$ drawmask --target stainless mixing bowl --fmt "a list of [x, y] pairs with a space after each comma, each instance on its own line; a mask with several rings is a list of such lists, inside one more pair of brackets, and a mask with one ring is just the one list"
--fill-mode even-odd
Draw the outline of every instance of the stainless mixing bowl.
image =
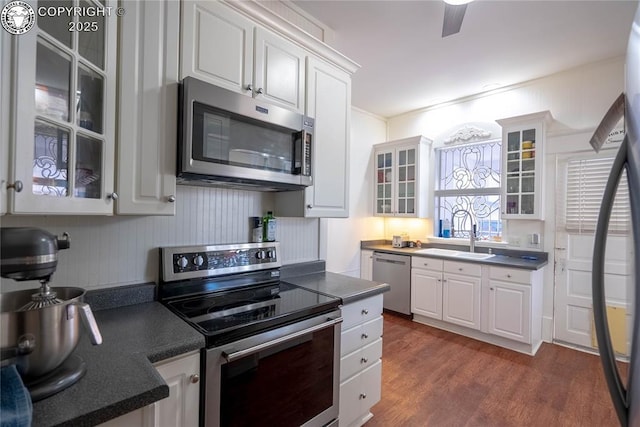
[[81, 317], [90, 334], [92, 343], [96, 346], [103, 341], [89, 305], [83, 302], [85, 290], [81, 288], [69, 287], [56, 287], [51, 289], [64, 302], [32, 310], [20, 311], [21, 308], [31, 301], [32, 294], [37, 293], [38, 289], [32, 289], [0, 294], [0, 345], [2, 366], [15, 363], [20, 374], [25, 378], [37, 378], [57, 368], [73, 351], [78, 343], [80, 331], [79, 322]]

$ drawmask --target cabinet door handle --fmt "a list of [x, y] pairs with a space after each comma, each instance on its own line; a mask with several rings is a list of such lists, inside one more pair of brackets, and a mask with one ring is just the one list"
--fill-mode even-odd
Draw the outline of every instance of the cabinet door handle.
[[14, 189], [16, 193], [20, 193], [23, 189], [23, 184], [21, 180], [17, 180], [12, 184], [10, 184], [5, 187], [8, 189]]
[[194, 384], [198, 383], [199, 381], [199, 375], [197, 374], [192, 374], [189, 378], [190, 382]]
[[361, 339], [368, 339], [368, 334], [364, 333], [361, 335]]
[[361, 313], [363, 315], [368, 315], [369, 313], [367, 309], [363, 309]]
[[507, 278], [511, 278], [512, 277], [511, 274], [507, 274], [506, 276]]
[[114, 200], [114, 201], [118, 199], [118, 194], [115, 192], [113, 192], [107, 195], [108, 200], [109, 199]]
[[442, 279], [437, 279], [438, 282], [442, 282]]
[[258, 94], [263, 94], [263, 88], [258, 88], [255, 93]]
[[171, 195], [167, 197], [167, 200], [169, 203], [173, 203], [177, 200], [176, 199], [175, 195]]
[[365, 393], [361, 393], [359, 397], [360, 400], [366, 399], [366, 397], [367, 397]]
[[492, 291], [494, 291], [494, 288], [492, 287], [489, 289]]
[[463, 271], [463, 268], [458, 268], [459, 271]]
[[308, 209], [312, 209], [313, 206], [311, 204], [307, 204], [306, 207]]
[[252, 91], [253, 89], [252, 85], [251, 84], [247, 84], [249, 85], [246, 85], [245, 90], [248, 91]]
[[369, 361], [368, 360], [367, 358], [361, 358], [361, 364], [365, 364]]

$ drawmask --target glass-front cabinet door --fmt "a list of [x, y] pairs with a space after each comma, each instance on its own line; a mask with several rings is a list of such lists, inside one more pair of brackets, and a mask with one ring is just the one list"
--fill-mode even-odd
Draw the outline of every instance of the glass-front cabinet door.
[[[427, 173], [431, 152], [431, 145], [432, 141], [423, 136], [416, 136], [374, 145], [374, 197], [375, 201], [374, 212], [375, 216], [425, 217], [429, 216], [428, 191], [429, 186]], [[419, 196], [422, 189], [422, 197]]]
[[375, 197], [375, 213], [381, 215], [392, 214], [393, 195], [392, 193], [393, 185], [394, 167], [395, 161], [394, 150], [389, 151], [377, 151], [375, 154], [375, 178], [376, 182]]
[[108, 1], [76, 0], [64, 1], [29, 2], [37, 13], [35, 26], [26, 33], [14, 37], [14, 56], [17, 67], [13, 78], [16, 84], [14, 147], [14, 179], [22, 183], [22, 191], [13, 193], [12, 211], [18, 213], [112, 214], [113, 210], [114, 169], [116, 32], [117, 28], [116, 4]]
[[[497, 120], [503, 127], [503, 155], [504, 163], [502, 213], [502, 218], [543, 219], [542, 197], [542, 167], [545, 125], [551, 116], [547, 111], [510, 119]], [[522, 125], [516, 122], [523, 120]]]
[[397, 181], [396, 185], [397, 203], [395, 214], [399, 215], [405, 215], [414, 216], [416, 212], [416, 191], [416, 148], [397, 148]]

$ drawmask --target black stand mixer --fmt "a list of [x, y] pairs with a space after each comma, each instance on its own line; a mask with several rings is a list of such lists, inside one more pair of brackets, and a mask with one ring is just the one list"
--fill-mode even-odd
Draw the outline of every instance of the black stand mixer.
[[34, 401], [40, 400], [61, 391], [78, 381], [86, 371], [86, 364], [80, 357], [71, 354], [77, 345], [80, 333], [79, 318], [85, 324], [94, 345], [101, 344], [102, 338], [89, 305], [83, 302], [85, 291], [81, 288], [66, 287], [50, 288], [49, 283], [58, 263], [58, 251], [70, 247], [69, 235], [65, 233], [61, 239], [39, 228], [0, 228], [0, 276], [20, 281], [40, 280], [39, 292], [33, 293], [33, 289], [0, 294], [0, 323], [2, 330], [0, 337], [1, 365], [15, 364]]

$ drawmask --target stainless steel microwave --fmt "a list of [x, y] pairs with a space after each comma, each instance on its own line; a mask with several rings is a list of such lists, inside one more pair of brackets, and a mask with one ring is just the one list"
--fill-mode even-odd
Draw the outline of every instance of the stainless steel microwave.
[[193, 78], [187, 76], [180, 85], [180, 103], [177, 176], [179, 184], [238, 186], [271, 191], [296, 190], [312, 185], [312, 151], [314, 120], [306, 116]]

